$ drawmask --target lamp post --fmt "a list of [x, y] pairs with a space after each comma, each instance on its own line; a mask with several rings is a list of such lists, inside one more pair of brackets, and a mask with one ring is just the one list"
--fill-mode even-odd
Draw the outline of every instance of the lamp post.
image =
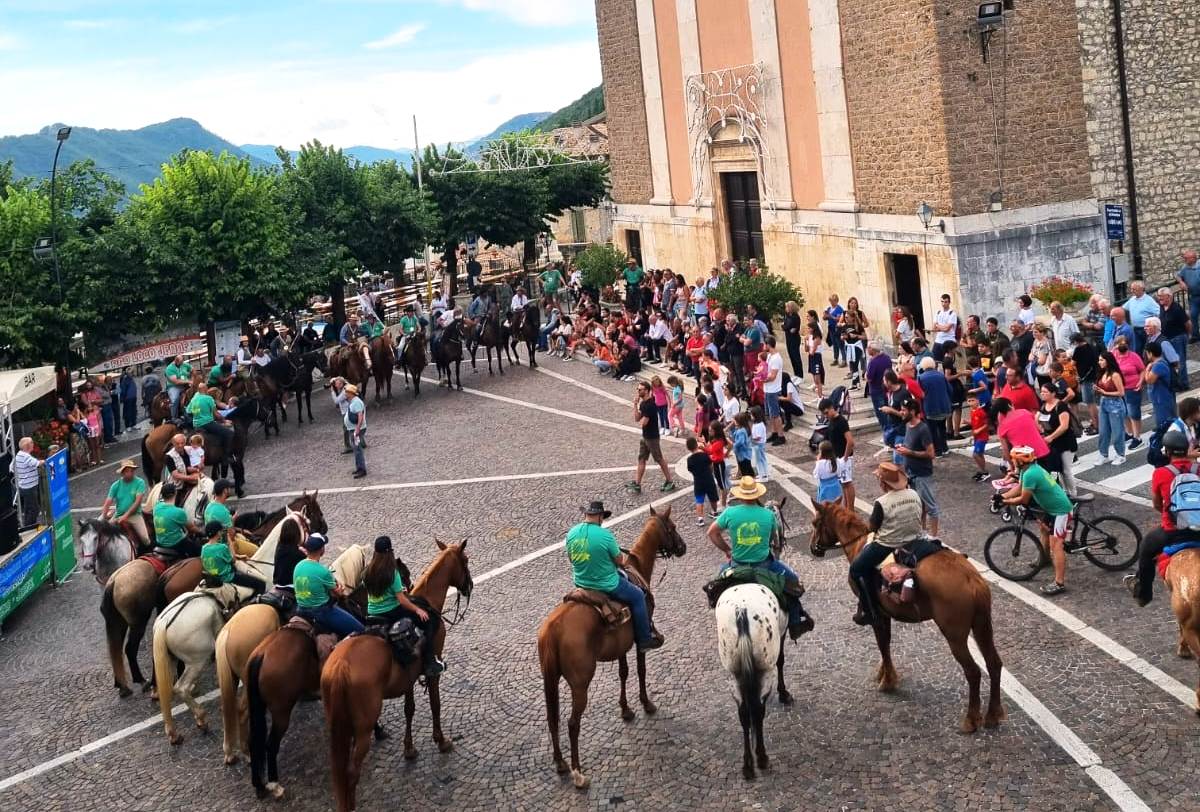
[[[935, 212], [932, 206], [927, 202], [922, 201], [917, 207], [916, 214], [923, 226], [925, 230], [929, 230]], [[945, 233], [945, 221], [943, 219], [938, 221], [937, 226], [942, 233]]]
[[[50, 248], [59, 296], [60, 307], [65, 307], [65, 297], [57, 249], [57, 219], [56, 176], [58, 159], [63, 145], [69, 138], [71, 134], [71, 127], [61, 127], [56, 134], [57, 144], [52, 166], [51, 183], [51, 243]], [[64, 372], [69, 378], [70, 356], [70, 339], [68, 338], [64, 346], [62, 361]]]

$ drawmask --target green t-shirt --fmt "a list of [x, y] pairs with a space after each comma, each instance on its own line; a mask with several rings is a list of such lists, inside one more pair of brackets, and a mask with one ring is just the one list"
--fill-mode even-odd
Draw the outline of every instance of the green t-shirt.
[[218, 386], [220, 383], [220, 378], [227, 374], [220, 365], [218, 365], [211, 368], [208, 377], [207, 382], [209, 386]]
[[307, 608], [318, 608], [329, 603], [331, 592], [336, 588], [336, 583], [330, 571], [319, 562], [307, 558], [295, 565], [293, 576], [293, 586], [298, 605]]
[[120, 516], [129, 510], [138, 496], [145, 494], [147, 487], [145, 481], [137, 476], [128, 482], [121, 478], [112, 483], [107, 496], [115, 501], [115, 515]]
[[213, 422], [215, 418], [216, 402], [210, 395], [203, 393], [196, 393], [188, 403], [187, 411], [193, 417], [193, 427], [198, 429]]
[[223, 527], [227, 529], [233, 526], [233, 522], [232, 515], [224, 503], [213, 501], [206, 506], [204, 513], [204, 521], [205, 525], [213, 521], [220, 522]]
[[384, 325], [380, 322], [376, 321], [368, 324], [366, 327], [366, 332], [369, 338], [373, 339], [382, 335], [384, 331]]
[[618, 587], [619, 575], [615, 559], [621, 554], [614, 536], [609, 530], [594, 524], [583, 522], [573, 527], [568, 533], [566, 539], [566, 550], [573, 568], [574, 585], [578, 587], [610, 592]]
[[721, 514], [716, 523], [730, 534], [733, 562], [740, 564], [757, 564], [767, 559], [770, 553], [769, 542], [774, 525], [774, 515], [769, 509], [755, 504], [734, 504], [727, 507]]
[[403, 583], [397, 571], [384, 595], [368, 594], [368, 616], [384, 615], [398, 607], [399, 603], [395, 594], [404, 591]]
[[166, 367], [165, 374], [168, 386], [173, 386], [178, 385], [171, 382], [170, 378], [174, 377], [185, 381], [181, 385], [186, 386], [190, 380], [192, 372], [192, 368], [190, 364], [186, 362], [181, 365], [171, 364]]
[[220, 541], [214, 542], [210, 541], [201, 548], [201, 556], [202, 570], [206, 576], [212, 576], [217, 578], [223, 583], [230, 583], [234, 576], [233, 562], [234, 560], [232, 551], [226, 543]]
[[561, 283], [561, 274], [556, 270], [549, 270], [544, 272], [539, 276], [544, 290], [547, 294], [552, 294], [556, 293]]
[[636, 266], [631, 269], [627, 267], [624, 269], [623, 274], [625, 280], [628, 285], [639, 285], [644, 277], [644, 272], [642, 268]]
[[1020, 479], [1021, 488], [1031, 491], [1035, 504], [1052, 516], [1060, 516], [1070, 514], [1072, 507], [1071, 503], [1062, 487], [1055, 482], [1047, 471], [1038, 464], [1030, 464], [1021, 474]]
[[417, 331], [419, 324], [418, 320], [415, 316], [403, 315], [399, 321], [400, 327], [403, 334], [411, 336]]
[[153, 512], [153, 520], [156, 544], [163, 547], [172, 548], [184, 539], [187, 532], [188, 515], [185, 510], [165, 501], [160, 501], [155, 506]]

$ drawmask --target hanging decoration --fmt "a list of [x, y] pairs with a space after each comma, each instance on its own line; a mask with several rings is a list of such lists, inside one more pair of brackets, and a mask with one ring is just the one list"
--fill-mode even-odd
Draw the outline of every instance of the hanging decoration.
[[432, 169], [430, 174], [465, 174], [527, 171], [554, 167], [602, 162], [607, 158], [604, 154], [587, 155], [567, 151], [562, 143], [551, 133], [524, 132], [505, 135], [484, 143], [475, 155], [456, 156], [453, 160], [448, 152], [441, 169]]
[[714, 133], [731, 124], [738, 126], [737, 141], [751, 146], [755, 158], [762, 203], [773, 210], [775, 197], [765, 170], [765, 163], [770, 157], [765, 118], [762, 113], [764, 74], [763, 63], [755, 63], [688, 76], [685, 82], [693, 184], [693, 205], [711, 196], [711, 149]]

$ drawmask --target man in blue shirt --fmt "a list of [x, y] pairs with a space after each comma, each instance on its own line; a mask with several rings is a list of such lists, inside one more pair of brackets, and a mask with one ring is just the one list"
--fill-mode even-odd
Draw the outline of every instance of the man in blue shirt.
[[1114, 349], [1119, 338], [1124, 337], [1128, 345], [1132, 348], [1136, 346], [1136, 336], [1133, 328], [1126, 319], [1126, 311], [1121, 307], [1112, 307], [1109, 322], [1106, 326], [1104, 336], [1107, 348], [1111, 353]]
[[1182, 255], [1183, 264], [1175, 276], [1181, 288], [1189, 294], [1189, 307], [1192, 330], [1191, 343], [1200, 343], [1200, 264], [1196, 251], [1190, 249], [1184, 251]]
[[1152, 296], [1146, 294], [1144, 281], [1136, 280], [1130, 283], [1131, 296], [1124, 306], [1128, 320], [1132, 325], [1136, 341], [1132, 344], [1134, 350], [1140, 353], [1145, 343], [1145, 320], [1150, 317], [1158, 317], [1161, 311], [1159, 304]]
[[844, 362], [845, 353], [839, 325], [839, 321], [844, 312], [839, 303], [839, 298], [837, 294], [831, 294], [829, 298], [829, 306], [823, 312], [823, 317], [826, 322], [826, 333], [833, 355], [832, 366], [838, 366]]

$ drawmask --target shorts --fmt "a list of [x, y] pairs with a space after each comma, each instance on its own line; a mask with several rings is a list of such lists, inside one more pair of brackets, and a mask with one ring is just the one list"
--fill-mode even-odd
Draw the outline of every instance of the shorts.
[[1141, 410], [1143, 399], [1143, 392], [1139, 390], [1136, 391], [1127, 389], [1124, 396], [1127, 412], [1127, 416], [1135, 420], [1141, 420]]
[[639, 453], [638, 458], [639, 462], [645, 462], [652, 456], [656, 462], [663, 463], [663, 457], [660, 444], [660, 438], [642, 438], [639, 448]]
[[1032, 512], [1043, 526], [1054, 536], [1060, 539], [1065, 539], [1071, 528], [1071, 516], [1067, 514], [1055, 516], [1051, 516], [1039, 508], [1034, 507]]
[[808, 364], [808, 372], [812, 375], [824, 375], [823, 357], [821, 353], [814, 353], [809, 355]]
[[839, 482], [843, 484], [852, 484], [853, 480], [854, 457], [848, 457], [844, 459], [844, 468], [839, 478]]
[[716, 504], [719, 500], [719, 496], [715, 488], [711, 490], [701, 489], [694, 486], [693, 490], [695, 502], [697, 506], [703, 505], [706, 499], [711, 503]]
[[764, 392], [764, 397], [765, 413], [767, 417], [781, 417], [780, 400], [780, 392]]
[[940, 509], [938, 505], [932, 489], [932, 477], [922, 476], [924, 477], [909, 477], [909, 483], [911, 488], [920, 497], [925, 509], [927, 515], [931, 518], [936, 518], [940, 516]]
[[1088, 381], [1081, 381], [1079, 384], [1079, 396], [1082, 403], [1089, 405], [1096, 403], [1094, 386], [1094, 382]]
[[985, 439], [979, 440], [978, 439], [973, 442], [972, 450], [974, 455], [984, 455], [988, 440]]

